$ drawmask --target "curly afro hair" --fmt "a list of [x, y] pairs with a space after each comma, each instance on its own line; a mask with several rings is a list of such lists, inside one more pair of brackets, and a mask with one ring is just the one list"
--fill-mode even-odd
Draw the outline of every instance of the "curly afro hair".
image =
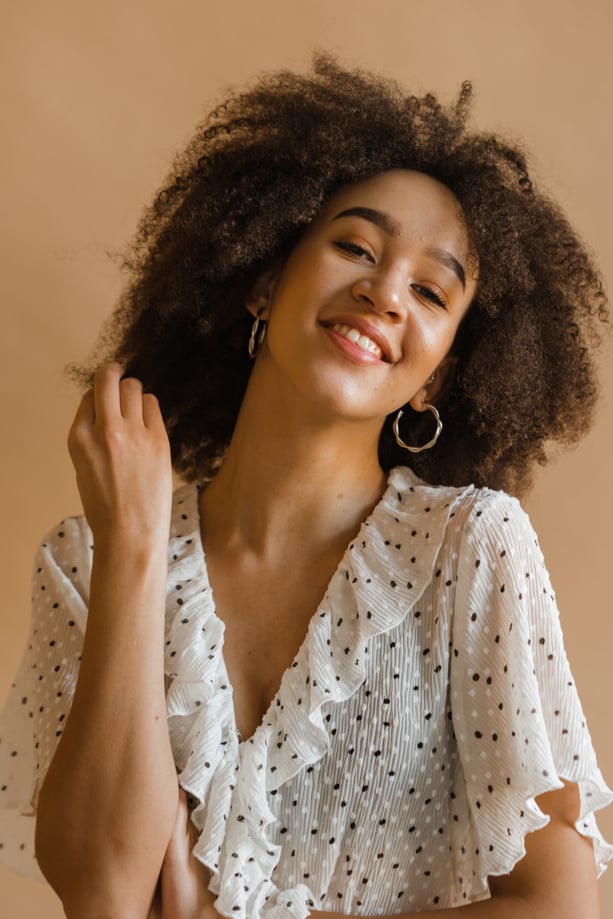
[[[589, 428], [598, 391], [592, 355], [608, 313], [600, 274], [559, 207], [533, 187], [522, 150], [493, 134], [470, 131], [467, 126], [472, 90], [465, 82], [454, 105], [444, 108], [433, 95], [410, 96], [394, 82], [361, 70], [346, 70], [328, 55], [317, 55], [307, 75], [283, 71], [266, 75], [245, 91], [233, 94], [208, 117], [176, 160], [169, 179], [145, 214], [124, 264], [132, 277], [106, 329], [98, 353], [127, 362], [127, 371], [157, 395], [167, 424], [176, 470], [188, 479], [204, 479], [215, 473], [230, 440], [252, 366], [246, 351], [252, 319], [243, 305], [261, 273], [287, 256], [307, 226], [337, 189], [392, 169], [418, 170], [444, 183], [458, 199], [479, 265], [478, 290], [452, 348], [458, 359], [454, 382], [438, 405], [446, 426], [435, 449], [410, 457], [411, 468], [429, 483], [487, 485], [519, 494], [527, 488], [534, 463], [545, 463], [549, 442], [573, 443]], [[396, 445], [389, 416], [380, 437], [379, 458], [383, 470], [407, 463], [408, 454]], [[425, 415], [408, 411], [402, 434], [409, 442], [424, 442], [430, 435]], [[80, 375], [91, 381], [91, 368]]]

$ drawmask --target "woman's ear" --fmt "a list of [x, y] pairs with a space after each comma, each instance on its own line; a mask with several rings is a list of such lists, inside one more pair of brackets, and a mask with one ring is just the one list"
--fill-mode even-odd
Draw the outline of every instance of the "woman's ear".
[[264, 320], [268, 320], [269, 314], [270, 304], [276, 283], [279, 271], [279, 264], [267, 269], [258, 276], [245, 302], [246, 309], [254, 316]]
[[426, 404], [434, 404], [450, 391], [454, 381], [458, 358], [448, 354], [439, 365], [432, 375], [409, 402], [410, 406], [416, 411], [426, 411]]

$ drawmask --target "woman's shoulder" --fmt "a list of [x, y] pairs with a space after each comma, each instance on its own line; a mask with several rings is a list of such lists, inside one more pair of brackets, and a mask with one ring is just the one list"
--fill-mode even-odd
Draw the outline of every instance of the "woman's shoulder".
[[419, 479], [408, 467], [396, 467], [390, 472], [389, 481], [393, 504], [387, 505], [393, 517], [404, 516], [407, 525], [415, 528], [427, 519], [429, 536], [438, 543], [442, 552], [447, 549], [460, 558], [478, 548], [491, 554], [527, 555], [542, 558], [537, 536], [526, 512], [517, 498], [503, 491], [486, 487], [433, 485]]
[[421, 505], [426, 513], [443, 508], [452, 508], [451, 518], [461, 515], [464, 522], [484, 520], [488, 524], [496, 520], [503, 523], [528, 520], [528, 516], [517, 498], [504, 491], [486, 487], [478, 487], [472, 484], [458, 486], [429, 483], [419, 478], [408, 466], [397, 466], [390, 471], [388, 483], [396, 492], [397, 501], [404, 504]]

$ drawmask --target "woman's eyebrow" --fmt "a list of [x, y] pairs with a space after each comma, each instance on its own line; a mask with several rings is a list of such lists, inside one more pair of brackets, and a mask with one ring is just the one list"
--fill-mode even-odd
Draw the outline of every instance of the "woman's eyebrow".
[[[355, 206], [340, 212], [331, 219], [335, 220], [350, 216], [358, 216], [371, 222], [379, 227], [390, 236], [398, 236], [401, 231], [401, 225], [387, 213], [372, 208], [361, 206]], [[427, 249], [426, 255], [435, 260], [454, 273], [460, 281], [463, 289], [465, 291], [466, 279], [465, 270], [456, 257], [446, 249], [438, 248]]]
[[425, 254], [437, 261], [445, 267], [452, 271], [459, 279], [462, 285], [463, 290], [465, 290], [466, 280], [465, 271], [462, 265], [455, 256], [451, 254], [448, 250], [439, 248], [433, 248], [427, 250]]
[[375, 224], [391, 236], [397, 236], [400, 232], [400, 225], [388, 214], [372, 208], [360, 206], [354, 206], [339, 213], [332, 219], [335, 220], [349, 216], [357, 216], [367, 220]]

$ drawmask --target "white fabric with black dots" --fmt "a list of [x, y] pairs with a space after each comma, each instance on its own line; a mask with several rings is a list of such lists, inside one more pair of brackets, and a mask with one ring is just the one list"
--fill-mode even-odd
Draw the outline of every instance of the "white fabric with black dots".
[[[184, 486], [175, 495], [169, 554], [166, 647], [169, 729], [181, 783], [191, 796], [192, 818], [201, 832], [195, 853], [210, 869], [219, 913], [244, 919], [303, 919], [311, 908], [358, 915], [391, 914], [458, 906], [488, 896], [487, 875], [507, 874], [524, 853], [524, 835], [548, 823], [534, 796], [561, 787], [561, 779], [578, 782], [582, 801], [577, 831], [592, 839], [599, 873], [613, 854], [597, 828], [593, 813], [613, 799], [600, 773], [566, 657], [555, 600], [536, 537], [518, 501], [498, 491], [427, 486], [403, 466], [391, 471], [384, 495], [346, 551], [309, 626], [308, 633], [254, 737], [242, 741], [237, 737], [231, 689], [223, 658], [224, 625], [216, 613], [199, 533], [197, 485]], [[49, 534], [35, 565], [32, 635], [0, 724], [0, 860], [21, 873], [38, 875], [32, 844], [37, 793], [56, 746], [74, 692], [86, 620], [92, 537], [83, 518], [70, 518]]]

